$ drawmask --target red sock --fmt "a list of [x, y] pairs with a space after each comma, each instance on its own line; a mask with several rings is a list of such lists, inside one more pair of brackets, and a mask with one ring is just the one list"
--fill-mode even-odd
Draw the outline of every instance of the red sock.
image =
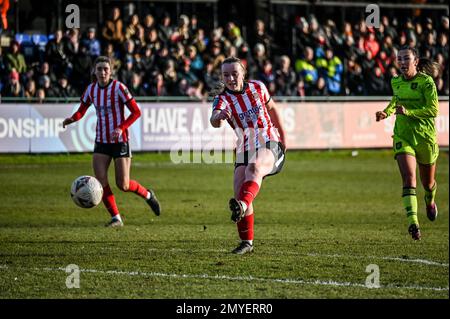
[[147, 198], [148, 190], [141, 185], [136, 181], [134, 180], [130, 180], [129, 184], [129, 188], [128, 191], [134, 192], [145, 199]]
[[254, 234], [254, 214], [252, 214], [246, 216], [237, 223], [237, 225], [239, 236], [241, 240], [253, 240]]
[[247, 205], [248, 208], [257, 195], [259, 191], [259, 186], [256, 182], [252, 181], [247, 181], [242, 184], [238, 197], [238, 200], [244, 201]]
[[102, 200], [105, 206], [112, 217], [113, 217], [119, 214], [119, 211], [116, 204], [114, 195], [113, 194], [111, 190], [109, 185], [103, 187], [103, 195]]

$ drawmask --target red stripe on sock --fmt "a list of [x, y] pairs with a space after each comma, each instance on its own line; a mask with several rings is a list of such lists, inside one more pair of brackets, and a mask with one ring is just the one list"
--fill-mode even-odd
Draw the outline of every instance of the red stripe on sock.
[[238, 231], [240, 239], [243, 240], [253, 240], [254, 236], [254, 214], [253, 214], [245, 216], [241, 221], [240, 220], [237, 224]]
[[259, 191], [259, 186], [256, 182], [252, 181], [247, 181], [242, 184], [238, 197], [238, 200], [244, 201], [247, 205], [248, 208], [252, 202], [256, 197]]
[[103, 187], [103, 195], [102, 200], [106, 208], [112, 217], [113, 217], [119, 214], [119, 211], [116, 204], [115, 198], [111, 190], [109, 185]]
[[134, 192], [135, 193], [144, 198], [148, 197], [147, 196], [148, 190], [136, 181], [134, 180], [130, 180], [129, 185], [128, 191]]

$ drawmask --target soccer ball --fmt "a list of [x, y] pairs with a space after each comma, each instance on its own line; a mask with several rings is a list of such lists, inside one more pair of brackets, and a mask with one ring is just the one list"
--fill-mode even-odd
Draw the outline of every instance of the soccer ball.
[[97, 206], [101, 202], [103, 194], [103, 190], [102, 186], [98, 180], [94, 177], [90, 176], [80, 176], [73, 181], [71, 188], [71, 197], [75, 204], [83, 208], [91, 208]]

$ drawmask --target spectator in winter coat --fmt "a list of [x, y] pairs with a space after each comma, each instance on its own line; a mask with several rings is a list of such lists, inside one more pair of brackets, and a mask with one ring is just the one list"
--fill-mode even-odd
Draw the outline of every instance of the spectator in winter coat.
[[276, 95], [287, 96], [293, 95], [295, 91], [296, 81], [296, 76], [294, 71], [291, 67], [291, 59], [286, 55], [280, 56], [280, 66], [275, 72], [276, 85], [277, 89], [276, 91]]
[[96, 29], [92, 27], [90, 28], [89, 28], [87, 33], [87, 37], [82, 39], [81, 44], [87, 47], [87, 53], [90, 57], [93, 62], [101, 53], [101, 47], [100, 43], [98, 39], [96, 39]]
[[12, 71], [14, 69], [20, 74], [26, 72], [27, 68], [27, 67], [24, 56], [20, 52], [20, 47], [18, 42], [14, 40], [14, 41], [11, 42], [10, 48], [10, 52], [6, 54], [6, 63], [8, 71]]
[[112, 43], [114, 45], [115, 49], [119, 48], [121, 43], [126, 39], [123, 33], [123, 22], [122, 22], [120, 9], [118, 7], [114, 7], [111, 12], [109, 19], [107, 19], [104, 26], [102, 30], [102, 35], [105, 40]]

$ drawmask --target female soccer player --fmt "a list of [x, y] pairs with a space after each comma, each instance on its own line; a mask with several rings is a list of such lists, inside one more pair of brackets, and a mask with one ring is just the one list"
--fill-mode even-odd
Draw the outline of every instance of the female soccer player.
[[231, 252], [237, 254], [244, 254], [253, 251], [254, 219], [254, 211], [252, 203], [257, 195], [264, 177], [277, 174], [281, 171], [285, 158], [284, 135], [274, 103], [270, 96], [263, 82], [251, 80], [247, 82], [244, 80], [246, 72], [245, 68], [239, 59], [234, 57], [229, 57], [223, 61], [221, 67], [223, 83], [210, 94], [215, 96], [213, 104], [213, 110], [210, 120], [213, 127], [220, 127], [225, 119], [234, 130], [238, 138], [236, 150], [236, 159], [234, 175], [234, 198], [230, 199], [229, 206], [232, 213], [231, 219], [236, 222], [241, 244]]
[[394, 154], [402, 177], [403, 185], [403, 204], [406, 211], [409, 224], [408, 230], [414, 240], [420, 240], [421, 236], [417, 214], [416, 181], [416, 163], [418, 163], [421, 181], [425, 191], [425, 199], [427, 216], [432, 222], [436, 219], [438, 212], [435, 200], [437, 185], [435, 179], [436, 166], [439, 150], [436, 140], [436, 132], [434, 119], [438, 113], [438, 100], [436, 88], [432, 76], [436, 71], [434, 62], [424, 59], [419, 59], [417, 51], [410, 47], [403, 47], [398, 51], [397, 59], [402, 75], [392, 79], [391, 84], [393, 92], [393, 98], [387, 107], [382, 111], [376, 112], [376, 121], [385, 119], [395, 112], [396, 118], [394, 130], [393, 143]]
[[[63, 127], [81, 119], [91, 104], [95, 107], [98, 120], [96, 130], [96, 135], [93, 159], [93, 167], [95, 175], [102, 185], [104, 190], [103, 201], [112, 218], [106, 226], [112, 227], [123, 226], [123, 222], [116, 204], [115, 199], [108, 182], [108, 169], [112, 159], [114, 159], [116, 184], [120, 190], [127, 192], [131, 191], [144, 198], [155, 214], [159, 217], [161, 209], [153, 190], [145, 188], [135, 180], [130, 180], [131, 154], [128, 129], [135, 120], [139, 118], [141, 114], [138, 105], [125, 86], [120, 82], [111, 78], [111, 62], [108, 57], [99, 56], [94, 63], [94, 74], [96, 79], [87, 88], [81, 98], [81, 104], [78, 110], [70, 117], [63, 120]], [[125, 119], [124, 105], [130, 110], [131, 114]]]

